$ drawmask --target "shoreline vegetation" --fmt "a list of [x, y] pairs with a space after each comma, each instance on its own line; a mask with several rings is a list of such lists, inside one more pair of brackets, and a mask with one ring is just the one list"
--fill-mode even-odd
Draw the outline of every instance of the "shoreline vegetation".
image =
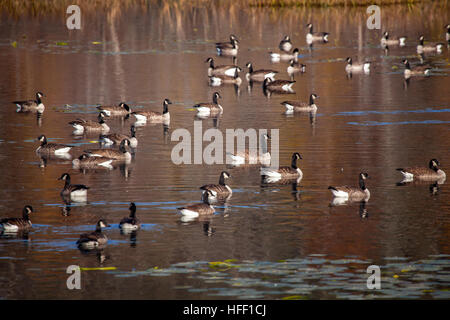
[[440, 0], [436, 1], [428, 0], [214, 0], [114, 0], [29, 0], [25, 1], [11, 0], [4, 0], [0, 2], [0, 12], [14, 15], [27, 14], [36, 15], [60, 12], [66, 10], [68, 6], [72, 4], [82, 6], [85, 13], [93, 13], [99, 10], [110, 10], [125, 9], [129, 7], [135, 7], [148, 8], [152, 6], [171, 6], [175, 7], [215, 5], [222, 6], [238, 6], [242, 8], [273, 8], [296, 7], [306, 8], [313, 7], [327, 8], [328, 7], [360, 7], [374, 5], [382, 6], [393, 5], [404, 5], [408, 6], [420, 4], [440, 4], [445, 7], [448, 5], [449, 0]]

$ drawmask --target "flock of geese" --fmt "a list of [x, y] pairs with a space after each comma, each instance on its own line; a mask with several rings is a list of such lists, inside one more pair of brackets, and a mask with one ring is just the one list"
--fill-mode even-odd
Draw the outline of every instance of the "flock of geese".
[[[121, 103], [117, 106], [97, 106], [99, 112], [97, 121], [82, 119], [77, 119], [68, 123], [74, 128], [74, 134], [98, 133], [100, 141], [105, 146], [117, 145], [119, 149], [107, 148], [89, 149], [72, 161], [74, 168], [110, 167], [113, 162], [129, 162], [132, 157], [130, 149], [138, 146], [135, 125], [148, 122], [168, 124], [170, 120], [169, 106], [172, 102], [168, 99], [164, 99], [162, 112], [146, 111], [133, 111], [126, 103]], [[260, 173], [269, 183], [281, 180], [301, 180], [304, 174], [296, 164], [302, 157], [298, 152], [292, 153], [291, 166], [283, 166], [276, 169], [267, 166], [270, 162], [270, 154], [267, 149], [268, 135], [261, 135], [261, 139], [263, 152], [258, 155], [246, 150], [242, 153], [229, 155], [233, 163], [237, 165], [253, 162], [261, 166]], [[220, 85], [224, 83], [242, 83], [238, 73], [243, 70], [235, 63], [239, 48], [239, 39], [231, 34], [229, 42], [216, 43], [216, 49], [219, 56], [233, 56], [234, 65], [215, 65], [213, 58], [205, 60], [209, 64], [207, 72], [211, 85]], [[183, 216], [194, 217], [210, 215], [215, 212], [213, 204], [228, 199], [233, 191], [226, 182], [231, 176], [228, 172], [222, 171], [217, 184], [209, 184], [202, 186], [202, 202], [177, 209]], [[262, 89], [282, 93], [290, 93], [295, 81], [275, 79], [279, 71], [267, 69], [254, 69], [252, 63], [248, 62], [246, 78], [247, 82], [262, 82]], [[397, 169], [403, 176], [405, 181], [419, 180], [424, 181], [445, 181], [446, 175], [437, 159], [430, 159], [428, 167], [410, 167]], [[269, 52], [271, 61], [288, 61], [287, 74], [302, 73], [306, 71], [306, 66], [298, 61], [299, 48], [294, 48], [288, 35], [279, 42], [279, 52]], [[370, 194], [365, 181], [370, 177], [365, 171], [358, 175], [359, 186], [328, 186], [333, 197], [347, 201], [369, 201]], [[405, 66], [404, 74], [406, 78], [419, 75], [429, 75], [432, 68], [424, 64], [423, 58], [426, 53], [440, 53], [444, 45], [442, 43], [424, 44], [424, 37], [420, 36], [416, 52], [422, 56], [420, 64], [412, 68], [407, 59], [402, 61]], [[100, 247], [107, 243], [107, 237], [101, 230], [109, 225], [103, 218], [97, 222], [95, 231], [80, 235], [77, 245], [83, 249], [91, 249]], [[65, 182], [60, 196], [71, 201], [85, 201], [89, 187], [82, 184], [72, 184], [69, 173], [63, 173], [59, 179]], [[15, 232], [28, 229], [32, 226], [30, 218], [33, 208], [28, 205], [23, 208], [22, 218], [7, 218], [0, 220], [0, 228], [5, 232]], [[110, 128], [105, 121], [105, 117], [127, 117], [132, 115], [137, 119], [130, 129], [130, 135], [110, 133]], [[36, 150], [37, 154], [52, 155], [64, 155], [69, 153], [73, 146], [48, 142], [45, 135], [40, 135], [37, 139], [41, 144]], [[199, 103], [194, 106], [198, 116], [205, 117], [223, 114], [223, 108], [217, 100], [222, 97], [215, 91], [211, 102]], [[300, 112], [315, 112], [317, 108], [315, 101], [319, 96], [312, 92], [308, 102], [292, 101], [282, 101], [287, 113]], [[36, 100], [18, 101], [13, 102], [17, 107], [17, 112], [30, 112], [43, 113], [45, 108], [41, 100], [45, 95], [41, 92], [36, 92]], [[129, 215], [120, 221], [119, 227], [124, 230], [138, 230], [142, 224], [136, 217], [136, 205], [131, 202]], [[313, 24], [307, 24], [306, 42], [310, 45], [316, 42], [327, 43], [330, 35], [326, 32], [313, 32]], [[370, 73], [370, 62], [355, 63], [349, 56], [346, 60], [345, 71], [349, 73]], [[380, 41], [382, 47], [395, 46], [405, 46], [407, 37], [391, 38], [387, 30]], [[450, 45], [450, 25], [446, 25], [446, 40]]]

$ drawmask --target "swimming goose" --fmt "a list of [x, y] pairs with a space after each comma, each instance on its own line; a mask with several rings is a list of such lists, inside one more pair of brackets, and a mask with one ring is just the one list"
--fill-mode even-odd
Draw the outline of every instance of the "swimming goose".
[[239, 76], [239, 74], [237, 70], [236, 70], [234, 76], [220, 75], [210, 76], [209, 78], [211, 87], [212, 86], [219, 86], [223, 84], [234, 84], [239, 86], [242, 82], [242, 80]]
[[75, 243], [77, 244], [79, 248], [87, 250], [96, 248], [98, 247], [106, 244], [108, 240], [107, 236], [102, 232], [102, 228], [109, 227], [109, 225], [105, 220], [101, 219], [97, 222], [95, 231], [90, 233], [81, 234], [79, 240]]
[[353, 63], [351, 56], [346, 59], [347, 65], [346, 63], [345, 69], [347, 73], [358, 72], [370, 73], [370, 62], [358, 63]]
[[446, 176], [445, 172], [439, 168], [440, 164], [437, 159], [430, 159], [428, 168], [424, 167], [415, 167], [401, 168], [395, 169], [401, 172], [405, 180], [409, 181], [415, 179], [419, 180], [430, 181], [445, 180]]
[[293, 91], [292, 87], [296, 81], [282, 80], [271, 80], [270, 78], [266, 78], [263, 83], [263, 89], [266, 90], [282, 92], [287, 92], [292, 93]]
[[[215, 76], [222, 76], [226, 75], [227, 76], [234, 77], [236, 73], [236, 72], [240, 72], [242, 69], [239, 67], [235, 65], [225, 65], [215, 66], [214, 64], [214, 60], [210, 57], [204, 62], [209, 62], [208, 73], [208, 77]], [[235, 58], [233, 58], [233, 61], [235, 61]]]
[[202, 203], [177, 208], [177, 209], [183, 216], [192, 217], [192, 218], [202, 216], [208, 215], [212, 215], [215, 211], [213, 206], [209, 203], [209, 199], [214, 197], [214, 196], [210, 190], [205, 190], [207, 191], [203, 193], [202, 198]]
[[64, 188], [61, 192], [61, 196], [64, 197], [70, 197], [70, 199], [76, 201], [76, 200], [80, 200], [84, 201], [86, 199], [87, 195], [87, 191], [89, 187], [80, 184], [74, 185], [71, 184], [71, 178], [69, 174], [64, 172], [58, 180], [64, 180], [65, 182]]
[[302, 159], [301, 155], [297, 152], [292, 154], [291, 163], [291, 167], [283, 166], [277, 169], [270, 168], [266, 168], [262, 167], [260, 170], [260, 175], [268, 177], [272, 179], [295, 179], [299, 180], [304, 176], [300, 168], [297, 167], [297, 160]]
[[385, 47], [387, 46], [394, 45], [405, 46], [406, 37], [404, 36], [401, 37], [397, 39], [395, 38], [389, 38], [389, 34], [388, 31], [385, 31], [380, 41], [381, 42], [381, 46]]
[[292, 48], [292, 44], [289, 36], [287, 34], [281, 41], [279, 45], [279, 49], [285, 52], [290, 52], [290, 51]]
[[200, 103], [193, 106], [197, 111], [198, 113], [203, 115], [210, 114], [222, 114], [223, 112], [223, 107], [219, 104], [218, 103], [218, 98], [222, 98], [218, 92], [214, 92], [212, 98], [212, 103]]
[[300, 64], [294, 60], [292, 60], [291, 59], [290, 64], [287, 68], [288, 75], [289, 74], [298, 73], [302, 73], [306, 72], [306, 65], [302, 64]]
[[313, 112], [317, 111], [317, 106], [315, 103], [315, 99], [319, 98], [316, 94], [312, 93], [310, 96], [309, 103], [296, 101], [285, 101], [280, 104], [283, 105], [287, 108], [286, 113], [301, 112]]
[[111, 162], [112, 164], [113, 159], [108, 158], [104, 157], [90, 157], [86, 154], [81, 154], [78, 158], [73, 160], [72, 163], [74, 168], [77, 169], [91, 169], [100, 167], [104, 167], [110, 169], [112, 169]]
[[248, 68], [248, 72], [246, 76], [247, 81], [258, 81], [262, 82], [263, 81], [267, 78], [271, 78], [273, 80], [278, 71], [271, 70], [265, 69], [254, 70], [251, 62], [247, 62], [246, 67]]
[[435, 52], [440, 53], [442, 52], [443, 44], [441, 43], [430, 43], [426, 45], [424, 45], [424, 37], [422, 34], [419, 38], [419, 43], [417, 46], [417, 53], [421, 54], [422, 53], [426, 53]]
[[168, 105], [173, 103], [168, 99], [164, 99], [163, 104], [163, 111], [162, 113], [150, 111], [146, 111], [132, 112], [132, 113], [135, 117], [138, 123], [139, 122], [145, 122], [149, 121], [153, 123], [160, 123], [158, 122], [166, 123], [170, 121], [170, 114], [168, 109]]
[[141, 225], [140, 221], [136, 217], [136, 207], [135, 203], [131, 202], [129, 207], [130, 213], [128, 217], [124, 217], [120, 222], [119, 227], [120, 228], [124, 230], [130, 230], [130, 231], [139, 229]]
[[41, 153], [50, 154], [57, 154], [55, 155], [68, 153], [72, 147], [73, 146], [68, 146], [63, 144], [49, 143], [48, 144], [47, 139], [45, 135], [41, 135], [36, 139], [41, 142], [41, 145], [36, 149], [36, 153], [38, 153], [43, 154]]
[[332, 191], [333, 196], [339, 198], [343, 198], [355, 201], [369, 200], [370, 196], [370, 192], [365, 185], [365, 180], [369, 177], [367, 173], [362, 173], [362, 171], [359, 175], [359, 187], [340, 186], [340, 187], [329, 186], [328, 189]]
[[298, 61], [298, 57], [299, 49], [297, 48], [295, 48], [292, 53], [282, 52], [278, 53], [274, 52], [269, 52], [271, 59], [274, 62], [280, 61], [281, 60], [286, 61], [293, 60]]
[[313, 25], [310, 23], [305, 26], [308, 28], [308, 32], [306, 36], [306, 41], [309, 45], [310, 44], [315, 41], [319, 41], [328, 42], [328, 39], [329, 33], [325, 32], [313, 32]]
[[135, 148], [137, 147], [138, 141], [135, 135], [136, 131], [135, 127], [133, 124], [130, 128], [131, 133], [130, 136], [123, 134], [114, 133], [105, 135], [100, 135], [99, 139], [100, 139], [101, 143], [105, 145], [114, 145], [112, 144], [120, 145], [120, 144], [124, 139], [128, 139], [130, 142], [130, 147]]
[[266, 165], [270, 164], [271, 156], [268, 150], [267, 141], [270, 140], [270, 136], [266, 134], [261, 134], [259, 138], [260, 154], [258, 154], [258, 150], [251, 150], [254, 152], [250, 152], [250, 150], [246, 149], [243, 151], [238, 150], [236, 154], [227, 153], [231, 160], [231, 164], [234, 165], [249, 164], [247, 165], [257, 164], [261, 164]]
[[424, 65], [414, 66], [416, 67], [411, 68], [408, 60], [406, 59], [402, 60], [402, 62], [405, 66], [404, 75], [407, 79], [408, 78], [412, 76], [421, 75], [429, 75], [431, 70], [431, 67]]
[[225, 171], [222, 171], [220, 175], [219, 182], [218, 184], [209, 184], [201, 186], [200, 189], [203, 190], [203, 193], [210, 191], [213, 196], [214, 199], [221, 198], [226, 198], [232, 194], [232, 190], [227, 184], [226, 186], [225, 180], [231, 177], [229, 173]]
[[85, 132], [101, 132], [105, 133], [109, 132], [110, 128], [109, 127], [104, 121], [104, 113], [100, 112], [98, 116], [98, 121], [96, 122], [91, 120], [87, 120], [81, 119], [79, 118], [73, 121], [69, 122], [69, 124], [73, 126], [74, 130], [74, 134], [81, 134]]
[[85, 150], [84, 152], [90, 157], [102, 157], [117, 160], [127, 161], [131, 160], [131, 153], [125, 148], [130, 146], [130, 141], [127, 139], [123, 139], [119, 146], [119, 150], [113, 149], [95, 149]]
[[103, 112], [106, 116], [110, 117], [111, 116], [126, 116], [130, 114], [131, 112], [131, 108], [126, 104], [122, 102], [118, 105], [120, 106], [98, 106], [97, 109], [101, 112]]
[[42, 97], [44, 97], [44, 93], [38, 92], [36, 94], [36, 100], [16, 101], [14, 101], [11, 103], [16, 104], [17, 108], [16, 112], [34, 112], [43, 113], [45, 109], [45, 107], [41, 100]]
[[0, 230], [7, 233], [10, 232], [16, 232], [20, 230], [25, 230], [31, 227], [32, 225], [29, 215], [33, 212], [33, 210], [32, 206], [28, 205], [23, 208], [22, 213], [22, 218], [6, 218], [0, 219]]
[[237, 55], [239, 47], [238, 45], [239, 41], [235, 35], [231, 34], [230, 37], [230, 41], [228, 42], [219, 42], [214, 45], [216, 45], [217, 53], [220, 55], [233, 55], [233, 56]]

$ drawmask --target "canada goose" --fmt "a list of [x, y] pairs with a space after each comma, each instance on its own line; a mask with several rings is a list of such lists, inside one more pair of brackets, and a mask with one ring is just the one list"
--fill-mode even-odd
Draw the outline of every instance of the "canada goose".
[[447, 24], [445, 27], [447, 31], [446, 32], [446, 39], [449, 45], [450, 43], [450, 24]]
[[341, 198], [345, 198], [350, 200], [355, 201], [369, 200], [370, 196], [370, 192], [365, 185], [365, 180], [369, 177], [367, 173], [360, 172], [359, 177], [359, 187], [340, 186], [340, 187], [329, 186], [328, 188], [332, 193], [334, 197]]
[[[214, 60], [210, 57], [204, 62], [209, 62], [208, 73], [208, 77], [215, 76], [222, 76], [226, 75], [227, 76], [234, 77], [236, 73], [241, 71], [241, 68], [235, 65], [225, 65], [215, 66], [214, 64]], [[235, 61], [235, 58], [233, 58], [233, 61]]]
[[49, 154], [57, 154], [55, 155], [68, 153], [72, 147], [62, 144], [48, 143], [45, 135], [41, 135], [36, 139], [41, 142], [41, 145], [36, 149], [36, 153], [37, 153], [43, 154], [41, 153]]
[[136, 131], [135, 127], [133, 124], [130, 128], [131, 133], [130, 136], [123, 134], [114, 133], [105, 135], [100, 135], [99, 139], [100, 139], [101, 143], [105, 145], [114, 145], [112, 144], [120, 145], [120, 144], [124, 139], [128, 139], [130, 142], [130, 147], [135, 148], [137, 147], [138, 141], [135, 135]]
[[131, 112], [131, 108], [126, 104], [122, 102], [117, 106], [98, 106], [97, 109], [101, 112], [103, 112], [106, 116], [110, 117], [111, 116], [126, 116], [130, 114]]
[[218, 184], [209, 184], [201, 186], [200, 189], [203, 190], [203, 193], [210, 191], [213, 196], [213, 198], [226, 198], [232, 194], [232, 190], [227, 184], [226, 186], [225, 180], [231, 177], [231, 176], [228, 172], [224, 171], [222, 171], [220, 175], [219, 182]]
[[407, 79], [408, 78], [412, 76], [421, 75], [429, 75], [431, 70], [431, 69], [429, 66], [423, 65], [416, 66], [412, 68], [411, 68], [408, 60], [406, 59], [405, 59], [401, 61], [405, 66], [404, 75]]
[[282, 80], [271, 80], [270, 78], [266, 78], [263, 83], [263, 89], [266, 90], [292, 93], [293, 91], [292, 87], [296, 81]]
[[440, 164], [437, 159], [430, 159], [428, 168], [424, 167], [415, 167], [401, 168], [395, 169], [401, 172], [405, 180], [409, 181], [415, 179], [419, 180], [430, 181], [445, 180], [446, 176], [445, 172], [439, 168]]
[[74, 168], [77, 169], [90, 169], [99, 167], [104, 167], [110, 169], [112, 169], [111, 162], [112, 164], [113, 159], [102, 157], [90, 157], [86, 154], [81, 154], [78, 158], [73, 160], [72, 163]]
[[269, 52], [270, 56], [272, 61], [276, 62], [281, 60], [286, 61], [293, 60], [298, 61], [298, 56], [299, 50], [300, 49], [296, 48], [291, 52], [293, 53], [282, 52], [278, 53], [274, 52]]
[[325, 32], [313, 32], [313, 25], [310, 23], [305, 26], [308, 28], [308, 32], [306, 36], [306, 41], [309, 45], [310, 44], [315, 41], [319, 41], [328, 42], [328, 39], [329, 33]]
[[77, 244], [79, 248], [87, 250], [96, 248], [98, 247], [106, 244], [108, 240], [107, 236], [102, 232], [102, 228], [109, 227], [109, 225], [105, 220], [101, 219], [97, 222], [95, 231], [90, 233], [81, 234], [79, 240], [75, 243]]
[[304, 176], [300, 168], [297, 167], [297, 160], [302, 159], [301, 155], [297, 152], [292, 154], [291, 163], [291, 167], [283, 166], [277, 169], [270, 168], [266, 168], [262, 167], [260, 170], [260, 175], [268, 177], [274, 179], [295, 179], [299, 180]]
[[61, 195], [62, 197], [66, 197], [70, 196], [70, 199], [74, 200], [85, 200], [87, 196], [87, 190], [90, 188], [86, 186], [78, 184], [79, 185], [72, 185], [71, 182], [71, 178], [69, 174], [64, 172], [58, 180], [64, 180], [65, 184], [63, 190], [61, 191]]
[[178, 211], [184, 216], [193, 217], [191, 218], [196, 217], [208, 215], [212, 215], [215, 211], [213, 206], [209, 203], [209, 199], [214, 197], [213, 193], [209, 190], [207, 190], [203, 193], [202, 198], [202, 203], [177, 208]]
[[239, 151], [235, 154], [227, 153], [231, 160], [231, 165], [252, 164], [258, 164], [260, 163], [264, 165], [270, 164], [271, 156], [268, 150], [267, 142], [270, 138], [270, 136], [266, 134], [261, 134], [259, 138], [260, 154], [258, 154], [258, 150], [251, 150], [254, 152], [250, 152], [250, 150], [246, 149], [243, 151]]
[[0, 230], [2, 230], [7, 233], [10, 232], [16, 232], [20, 230], [25, 230], [31, 227], [32, 225], [29, 215], [33, 212], [33, 210], [32, 206], [28, 205], [23, 208], [22, 213], [22, 218], [4, 218], [0, 220]]
[[294, 60], [291, 60], [289, 65], [287, 68], [288, 75], [289, 74], [298, 73], [302, 73], [306, 72], [306, 65], [302, 64], [300, 64]]
[[79, 118], [73, 121], [69, 122], [70, 126], [71, 124], [75, 130], [74, 133], [77, 134], [81, 134], [85, 132], [101, 132], [105, 133], [109, 132], [110, 128], [109, 127], [104, 121], [104, 113], [100, 112], [98, 116], [98, 121], [96, 122], [91, 120], [87, 120], [81, 119]]
[[242, 82], [242, 80], [239, 76], [239, 74], [237, 70], [235, 71], [235, 75], [231, 77], [226, 75], [217, 75], [209, 77], [211, 87], [212, 86], [219, 86], [222, 84], [234, 84], [239, 86]]
[[388, 46], [393, 45], [405, 46], [406, 37], [404, 36], [401, 37], [397, 39], [395, 38], [389, 38], [389, 34], [388, 31], [385, 31], [380, 41], [382, 46], [384, 47]]
[[219, 104], [218, 103], [218, 98], [222, 98], [218, 92], [214, 92], [212, 98], [212, 103], [200, 103], [193, 106], [194, 109], [195, 107], [198, 113], [203, 115], [210, 114], [222, 114], [223, 112], [223, 107]]
[[119, 150], [111, 149], [95, 149], [85, 150], [84, 152], [90, 157], [102, 157], [117, 160], [127, 161], [131, 160], [131, 153], [125, 148], [130, 146], [130, 141], [127, 139], [123, 139], [119, 146]]
[[233, 56], [237, 55], [239, 47], [238, 45], [239, 41], [235, 35], [231, 34], [230, 37], [230, 42], [219, 42], [215, 44], [216, 46], [217, 51], [219, 55], [233, 55]]
[[150, 111], [146, 111], [132, 112], [132, 113], [135, 117], [138, 123], [139, 122], [146, 122], [147, 120], [153, 123], [157, 123], [161, 122], [165, 123], [169, 121], [170, 121], [170, 114], [168, 109], [168, 105], [173, 103], [168, 99], [164, 99], [163, 104], [163, 111], [162, 113]]
[[347, 73], [357, 72], [361, 72], [362, 71], [365, 73], [369, 73], [370, 71], [370, 62], [358, 63], [353, 63], [351, 56], [350, 58], [349, 56], [346, 60], [347, 63], [345, 69]]
[[14, 101], [11, 103], [16, 104], [17, 108], [16, 112], [34, 112], [43, 113], [45, 109], [45, 107], [41, 100], [42, 97], [44, 97], [44, 93], [38, 92], [36, 94], [36, 100], [16, 101]]
[[424, 37], [422, 34], [419, 38], [419, 43], [417, 46], [417, 53], [421, 54], [422, 53], [426, 53], [435, 52], [440, 53], [442, 52], [443, 44], [441, 43], [432, 43], [425, 45], [424, 44]]
[[309, 103], [296, 101], [285, 101], [280, 104], [283, 105], [287, 108], [286, 113], [301, 112], [313, 112], [317, 111], [317, 106], [315, 103], [315, 99], [319, 98], [316, 94], [312, 93], [310, 96]]
[[248, 72], [246, 76], [247, 81], [263, 81], [267, 78], [271, 78], [273, 80], [278, 71], [271, 70], [265, 69], [253, 70], [253, 66], [251, 62], [247, 62], [246, 67], [248, 68]]
[[281, 41], [279, 45], [279, 49], [285, 52], [290, 52], [290, 51], [292, 48], [292, 44], [289, 36], [287, 34]]
[[130, 213], [128, 217], [125, 217], [120, 221], [119, 228], [126, 230], [135, 230], [139, 229], [141, 225], [140, 221], [136, 218], [136, 207], [135, 203], [131, 202], [129, 207]]

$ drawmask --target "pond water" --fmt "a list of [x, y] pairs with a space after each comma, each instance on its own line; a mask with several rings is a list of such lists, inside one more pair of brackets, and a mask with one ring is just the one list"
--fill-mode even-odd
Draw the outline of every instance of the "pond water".
[[[216, 5], [191, 5], [183, 3], [179, 5], [135, 6], [82, 11], [82, 30], [67, 30], [65, 8], [35, 15], [1, 12], [0, 29], [0, 178], [0, 217], [20, 217], [23, 206], [30, 203], [37, 212], [31, 216], [33, 227], [28, 234], [0, 238], [0, 298], [7, 299], [345, 299], [409, 298], [434, 299], [450, 298], [450, 190], [447, 182], [434, 186], [430, 183], [398, 185], [402, 175], [395, 168], [428, 164], [429, 159], [438, 158], [444, 171], [450, 172], [450, 87], [448, 50], [424, 57], [433, 68], [430, 76], [404, 80], [402, 59], [407, 58], [415, 65], [419, 62], [415, 47], [420, 33], [429, 41], [444, 42], [449, 12], [438, 5], [382, 7], [382, 30], [367, 30], [365, 8], [354, 9], [250, 8], [240, 3]], [[298, 162], [305, 176], [298, 184], [264, 184], [256, 167], [227, 168], [222, 164], [173, 164], [170, 154], [179, 141], [170, 141], [175, 129], [195, 130], [193, 104], [210, 100], [214, 91], [220, 91], [223, 116], [201, 120], [203, 131], [209, 128], [230, 129], [279, 129], [280, 165], [289, 165], [292, 153], [299, 152], [304, 158]], [[97, 104], [116, 104], [123, 101], [135, 109], [161, 111], [164, 98], [170, 98], [171, 125], [149, 124], [137, 128], [138, 147], [130, 164], [107, 169], [80, 171], [67, 159], [40, 159], [35, 152], [38, 135], [45, 134], [50, 141], [74, 145], [71, 155], [77, 158], [84, 150], [98, 147], [98, 135], [74, 135], [68, 122], [80, 117], [96, 120]], [[261, 84], [247, 85], [245, 64], [251, 60], [256, 69], [269, 68], [279, 71], [277, 79], [288, 79], [286, 62], [271, 63], [268, 52], [278, 50], [278, 44], [286, 33], [300, 50], [300, 61], [308, 66], [305, 74], [295, 75], [294, 94], [264, 96]], [[231, 175], [232, 198], [217, 207], [213, 217], [183, 221], [175, 208], [201, 200], [200, 185], [215, 183], [225, 168]], [[231, 32], [240, 39], [237, 64], [243, 69], [241, 85], [208, 86], [206, 58], [213, 57], [217, 65], [233, 63], [229, 57], [218, 57], [213, 43], [227, 40]], [[370, 199], [366, 204], [354, 203], [332, 206], [328, 185], [357, 185], [359, 172], [369, 172]], [[82, 253], [75, 244], [81, 233], [91, 231], [100, 217], [111, 224], [104, 231], [110, 240], [103, 250]], [[89, 185], [87, 204], [65, 203], [59, 195], [64, 183], [57, 180], [65, 171], [71, 174], [73, 183]], [[287, 116], [281, 102], [296, 99], [306, 101], [312, 91], [319, 95], [317, 115], [301, 114]], [[46, 110], [40, 118], [33, 114], [17, 113], [11, 101], [34, 98], [36, 91], [43, 91]], [[143, 228], [133, 235], [121, 234], [117, 223], [128, 214], [129, 202], [135, 202]], [[346, 57], [372, 62], [370, 75], [356, 74], [349, 78], [344, 71]], [[306, 23], [313, 22], [316, 30], [330, 32], [329, 43], [306, 46]], [[381, 49], [379, 40], [384, 29], [396, 36], [407, 35], [407, 46]], [[72, 264], [88, 269], [81, 271], [81, 290], [68, 290], [66, 268]], [[367, 290], [367, 266], [381, 266], [381, 290]], [[111, 130], [128, 134], [134, 117], [128, 119], [106, 118]]]

